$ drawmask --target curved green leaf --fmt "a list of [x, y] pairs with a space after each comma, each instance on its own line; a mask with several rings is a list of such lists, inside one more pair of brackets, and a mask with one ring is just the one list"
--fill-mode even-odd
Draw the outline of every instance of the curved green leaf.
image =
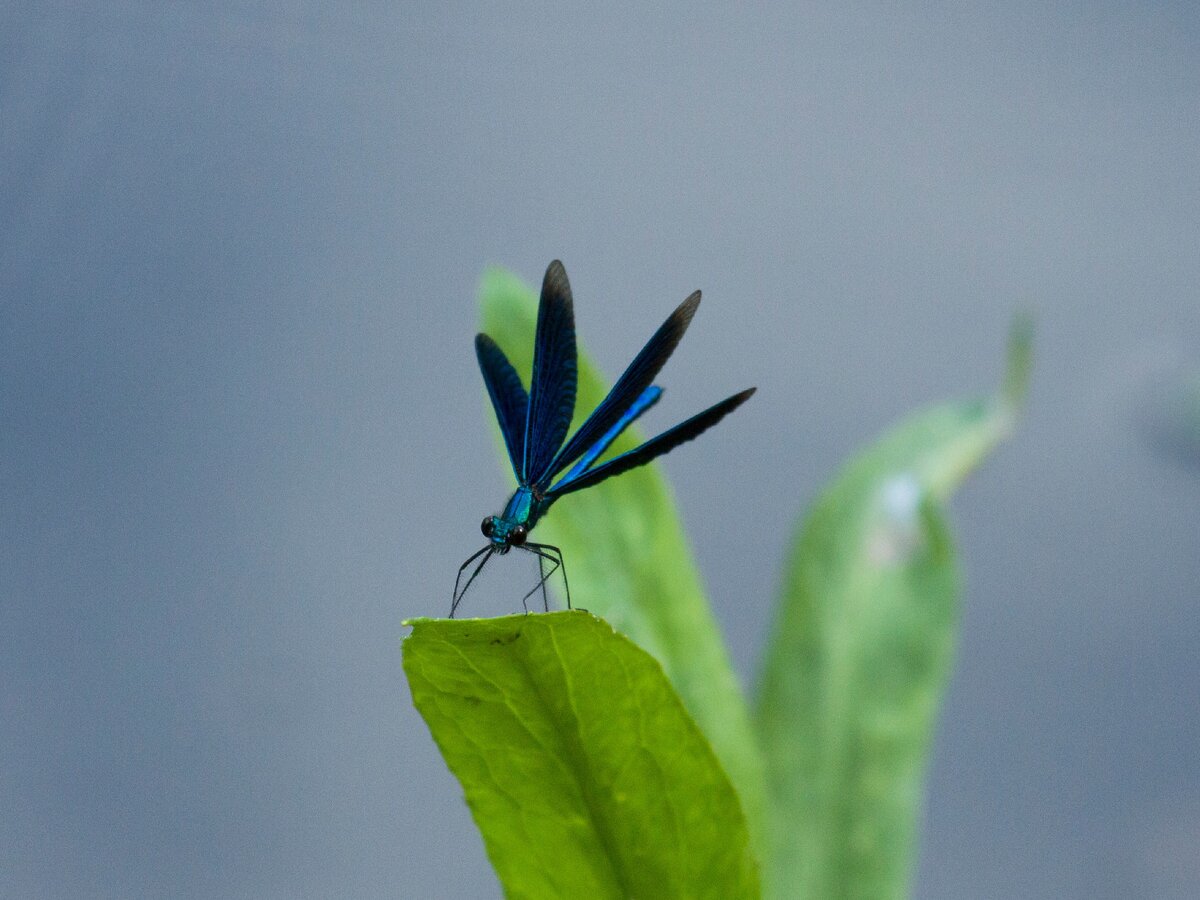
[[[561, 547], [565, 556], [574, 604], [601, 614], [659, 660], [686, 707], [707, 735], [739, 793], [755, 840], [761, 834], [764, 814], [764, 779], [749, 711], [708, 603], [668, 485], [657, 465], [650, 464], [560, 500], [538, 526], [537, 539]], [[538, 297], [519, 279], [502, 268], [486, 272], [481, 285], [483, 328], [501, 347], [528, 384]], [[575, 429], [605, 396], [610, 385], [580, 349]], [[632, 448], [644, 439], [636, 428], [631, 428], [609, 449], [608, 457]], [[660, 318], [651, 317], [644, 325], [647, 337], [673, 307], [668, 301]]]
[[1029, 324], [1022, 320], [1014, 327], [1007, 374], [1000, 393], [990, 400], [940, 405], [911, 417], [850, 463], [816, 502], [794, 544], [771, 645], [766, 656], [757, 707], [760, 740], [766, 757], [772, 819], [764, 876], [769, 897], [884, 898], [905, 896], [909, 877], [931, 734], [952, 661], [960, 580], [943, 508], [950, 493], [1011, 429], [1028, 380], [1031, 342]]
[[403, 646], [404, 666], [415, 703], [462, 788], [508, 898], [584, 897], [591, 898], [757, 898], [757, 872], [738, 798], [707, 741], [683, 707], [656, 661], [601, 619], [580, 611], [477, 620], [417, 619]]

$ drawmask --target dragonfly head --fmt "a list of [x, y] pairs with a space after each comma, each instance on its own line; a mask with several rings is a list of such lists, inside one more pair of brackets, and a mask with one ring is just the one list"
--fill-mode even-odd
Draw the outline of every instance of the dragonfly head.
[[524, 545], [529, 531], [525, 524], [514, 523], [497, 516], [489, 516], [484, 518], [481, 524], [481, 530], [484, 536], [488, 538], [497, 552], [506, 553], [511, 547]]

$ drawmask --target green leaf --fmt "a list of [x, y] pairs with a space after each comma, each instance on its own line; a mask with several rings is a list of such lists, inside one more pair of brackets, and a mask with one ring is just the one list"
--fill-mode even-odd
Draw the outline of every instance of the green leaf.
[[[763, 771], [748, 708], [709, 606], [669, 487], [658, 466], [653, 463], [562, 499], [539, 524], [536, 539], [563, 549], [574, 604], [600, 614], [659, 660], [686, 707], [706, 734], [739, 793], [755, 841], [762, 834], [765, 812]], [[487, 271], [480, 286], [484, 331], [496, 340], [528, 384], [536, 319], [537, 296], [520, 279], [503, 269]], [[602, 401], [610, 385], [580, 349], [575, 428]], [[608, 456], [634, 448], [644, 437], [632, 427], [610, 449]], [[643, 324], [646, 338], [674, 306], [668, 301], [658, 316]], [[694, 452], [692, 444], [676, 452]], [[680, 421], [693, 409], [673, 417]], [[502, 465], [511, 478], [509, 464]]]
[[674, 693], [657, 662], [601, 619], [578, 611], [472, 620], [416, 619], [403, 646], [404, 666], [415, 703], [462, 788], [508, 898], [584, 897], [589, 898], [757, 898], [758, 874], [738, 800], [713, 751]]
[[1012, 427], [1028, 381], [1031, 342], [1029, 323], [1020, 319], [1013, 329], [1007, 374], [996, 398], [937, 406], [908, 419], [848, 465], [815, 504], [794, 543], [772, 641], [765, 658], [756, 714], [766, 760], [772, 816], [764, 878], [768, 897], [885, 898], [905, 896], [911, 870], [930, 738], [953, 658], [960, 579], [943, 507], [951, 492]]
[[1148, 410], [1147, 421], [1151, 428], [1151, 435], [1160, 448], [1183, 460], [1195, 461], [1200, 458], [1200, 375], [1192, 375], [1158, 387]]

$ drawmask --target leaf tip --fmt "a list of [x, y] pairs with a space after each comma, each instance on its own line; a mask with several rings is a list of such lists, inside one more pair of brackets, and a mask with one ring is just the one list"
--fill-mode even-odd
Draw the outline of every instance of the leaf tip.
[[1022, 312], [1015, 315], [1010, 328], [1008, 344], [1006, 369], [1001, 388], [1000, 397], [1005, 406], [1014, 411], [1022, 406], [1027, 395], [1033, 362], [1033, 349], [1034, 319], [1030, 312]]
[[524, 281], [517, 274], [502, 266], [493, 265], [485, 268], [481, 276], [478, 289], [480, 310], [485, 322], [493, 315], [511, 315], [518, 310], [524, 310], [536, 301], [536, 297]]

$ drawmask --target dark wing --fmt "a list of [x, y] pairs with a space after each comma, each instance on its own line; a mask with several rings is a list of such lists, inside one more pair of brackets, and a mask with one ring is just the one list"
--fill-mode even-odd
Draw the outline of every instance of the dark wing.
[[538, 314], [530, 392], [530, 403], [525, 432], [523, 465], [519, 478], [522, 484], [537, 484], [564, 440], [574, 412], [577, 377], [576, 344], [571, 291], [565, 270], [560, 262], [556, 260], [549, 265], [544, 278]]
[[560, 485], [571, 481], [591, 467], [625, 429], [643, 413], [657, 402], [662, 394], [662, 388], [652, 385], [645, 390], [625, 413], [576, 463], [559, 481]]
[[717, 404], [648, 441], [640, 446], [580, 475], [573, 480], [560, 483], [547, 493], [547, 497], [555, 498], [596, 484], [608, 478], [642, 465], [667, 452], [682, 443], [691, 440], [715, 424], [755, 393], [755, 388], [750, 388]]
[[701, 293], [697, 290], [677, 307], [641, 350], [612, 388], [607, 396], [551, 462], [543, 476], [538, 481], [538, 486], [543, 487], [560, 471], [580, 456], [614, 426], [655, 378], [678, 344], [691, 321], [700, 302]]
[[517, 373], [497, 344], [486, 334], [481, 333], [476, 336], [475, 343], [477, 358], [506, 446], [515, 475], [520, 479], [524, 452], [525, 431], [528, 414], [529, 399]]

